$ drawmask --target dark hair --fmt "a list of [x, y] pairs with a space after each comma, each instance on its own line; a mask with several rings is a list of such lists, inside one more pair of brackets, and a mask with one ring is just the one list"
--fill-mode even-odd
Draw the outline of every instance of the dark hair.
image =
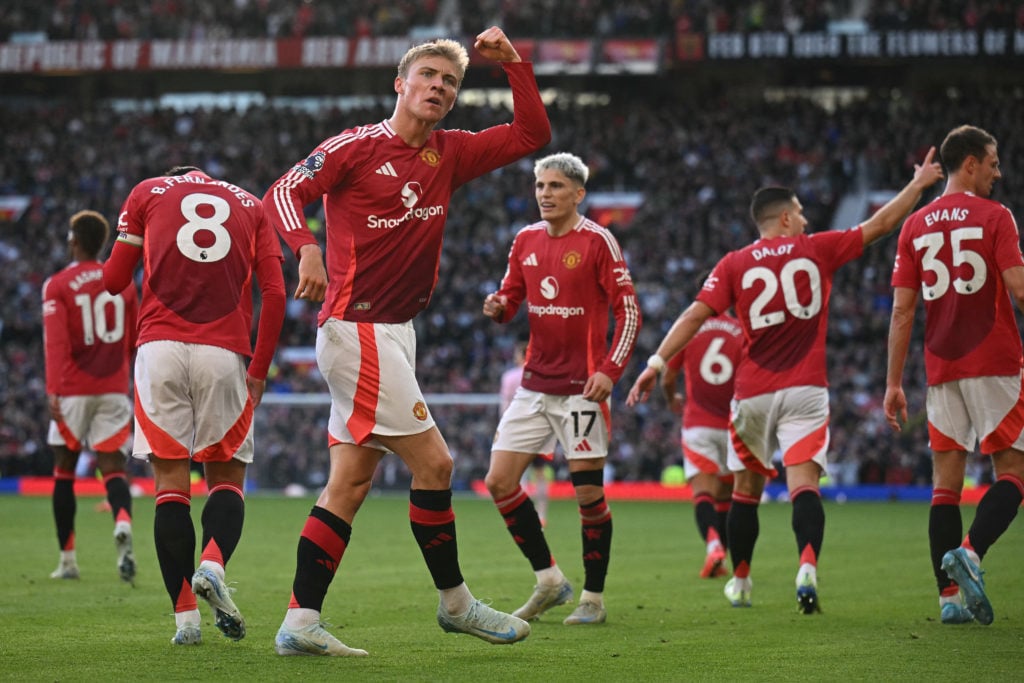
[[773, 210], [777, 210], [780, 204], [794, 202], [796, 198], [795, 190], [786, 187], [777, 186], [761, 188], [755, 192], [750, 207], [750, 215], [755, 224], [759, 224], [771, 216]]
[[193, 171], [203, 171], [199, 167], [188, 165], [183, 165], [179, 166], [176, 166], [169, 169], [162, 175], [166, 176], [181, 176]]
[[997, 144], [995, 137], [982, 129], [971, 125], [962, 125], [949, 132], [942, 143], [939, 151], [941, 160], [947, 174], [951, 174], [959, 170], [968, 157], [974, 157], [979, 160], [983, 159], [986, 155], [988, 146]]
[[96, 211], [84, 210], [76, 213], [70, 219], [70, 230], [81, 249], [91, 258], [96, 258], [108, 239], [110, 231], [110, 227], [106, 218]]

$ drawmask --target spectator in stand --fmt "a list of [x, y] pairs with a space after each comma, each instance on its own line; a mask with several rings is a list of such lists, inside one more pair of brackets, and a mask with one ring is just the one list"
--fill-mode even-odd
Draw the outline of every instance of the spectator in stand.
[[467, 24], [467, 19], [482, 16], [515, 34], [535, 38], [571, 38], [581, 36], [642, 38], [670, 36], [676, 26], [686, 25], [708, 33], [756, 31], [827, 31], [831, 21], [862, 19], [872, 30], [964, 30], [1021, 28], [1024, 23], [1024, 4], [988, 1], [964, 3], [912, 3], [881, 0], [865, 3], [807, 1], [794, 3], [723, 3], [710, 0], [668, 3], [658, 0], [614, 3], [591, 0], [521, 0], [517, 2], [455, 2], [454, 13], [436, 0], [418, 0], [398, 3], [388, 0], [368, 0], [362, 3], [312, 3], [305, 0], [287, 0], [208, 3], [112, 3], [110, 7], [96, 3], [30, 2], [26, 0], [7, 0], [0, 10], [0, 42], [17, 33], [44, 33], [49, 40], [203, 40], [281, 38], [313, 36], [406, 36], [416, 27], [443, 25], [449, 31]]
[[135, 344], [138, 303], [133, 283], [114, 293], [108, 293], [102, 284], [103, 266], [98, 257], [111, 234], [107, 220], [96, 211], [80, 211], [71, 217], [67, 240], [72, 263], [45, 281], [42, 292], [47, 396], [51, 418], [48, 441], [54, 452], [54, 483], [52, 505], [60, 551], [60, 563], [50, 578], [77, 579], [80, 575], [76, 557], [75, 517], [77, 509], [75, 491], [76, 464], [83, 449], [88, 447], [95, 453], [97, 466], [102, 476], [114, 522], [114, 538], [120, 579], [133, 584], [136, 571], [132, 540], [132, 500], [124, 465], [130, 448], [132, 411], [129, 390], [129, 364]]
[[[812, 224], [830, 225], [842, 199], [854, 191], [902, 186], [910, 155], [902, 148], [872, 144], [874, 130], [884, 127], [901, 139], [940, 139], [958, 122], [971, 119], [992, 130], [1011, 129], [1024, 115], [1024, 99], [1016, 91], [961, 83], [953, 90], [927, 91], [905, 88], [837, 104], [833, 112], [802, 97], [762, 103], [739, 102], [730, 91], [625, 97], [609, 82], [610, 103], [585, 107], [565, 97], [550, 113], [559, 147], [587, 149], [589, 197], [608, 190], [644, 187], [644, 200], [632, 223], [644, 231], [612, 226], [629, 258], [646, 323], [637, 343], [646, 358], [657, 346], [656, 334], [671, 323], [668, 311], [682, 310], [685, 293], [667, 286], [672, 278], [691, 279], [723, 253], [746, 243], [744, 210], [750, 190], [769, 181], [796, 185]], [[292, 107], [286, 99], [234, 109], [178, 109], [96, 99], [70, 108], [63, 99], [38, 100], [6, 93], [0, 100], [0, 193], [30, 198], [24, 214], [12, 214], [0, 229], [0, 475], [51, 475], [53, 467], [39, 415], [47, 414], [39, 292], [46, 277], [65, 265], [67, 219], [79, 209], [90, 208], [113, 217], [137, 178], [161, 174], [169, 165], [192, 161], [244, 187], [265, 188], [291, 163], [288, 149], [308, 148], [355, 120], [384, 120], [393, 103], [352, 104], [325, 97], [316, 108]], [[467, 383], [480, 391], [496, 392], [506, 360], [503, 350], [527, 334], [525, 321], [514, 321], [497, 333], [483, 316], [473, 314], [485, 290], [475, 273], [502, 273], [506, 254], [493, 245], [509, 243], [518, 227], [536, 221], [534, 205], [523, 201], [521, 188], [532, 181], [532, 167], [520, 163], [471, 183], [453, 196], [430, 312], [418, 320], [417, 371], [422, 391], [442, 393]], [[833, 480], [853, 484], [863, 453], [878, 453], [883, 467], [897, 473], [909, 457], [916, 485], [931, 485], [931, 456], [925, 442], [890, 431], [873, 387], [885, 380], [885, 358], [871, 350], [888, 327], [892, 296], [882, 272], [890, 270], [896, 242], [888, 239], [836, 273], [829, 325]], [[616, 416], [609, 463], [617, 480], [658, 479], [662, 463], [678, 457], [676, 418], [659, 401], [623, 412], [619, 395], [612, 395]], [[265, 488], [283, 488], [285, 472], [309, 473], [311, 488], [328, 469], [326, 451], [314, 440], [272, 454], [262, 452], [249, 475]], [[313, 346], [317, 306], [290, 300], [281, 346]], [[508, 107], [458, 106], [445, 118], [446, 127], [473, 130], [511, 118]], [[910, 419], [924, 415], [924, 364], [920, 354], [909, 355], [906, 373]], [[487, 472], [489, 448], [462, 448], [455, 467], [459, 478]], [[257, 413], [260, 441], [274, 429], [293, 437], [285, 406]], [[454, 435], [490, 419], [482, 410], [450, 408], [461, 415], [441, 432]], [[999, 142], [1003, 166], [1018, 166], [1024, 147], [1012, 135]], [[994, 191], [1008, 198], [1024, 194], [1024, 174], [1006, 174]], [[241, 129], [280, 145], [242, 146], [230, 132]], [[317, 391], [318, 374], [288, 377], [295, 391]], [[313, 209], [308, 217], [317, 238], [323, 240], [321, 211]], [[295, 260], [289, 252], [286, 290], [296, 287]], [[696, 112], [683, 121], [664, 113], [683, 106]], [[146, 474], [144, 462], [131, 460], [128, 474]], [[668, 218], [686, 213], [687, 231]], [[195, 74], [198, 86], [211, 74]]]

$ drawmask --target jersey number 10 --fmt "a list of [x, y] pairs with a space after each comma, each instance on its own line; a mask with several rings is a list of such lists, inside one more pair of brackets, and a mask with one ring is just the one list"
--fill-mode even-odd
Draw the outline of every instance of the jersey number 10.
[[[82, 318], [83, 340], [84, 344], [88, 346], [95, 344], [98, 338], [100, 343], [116, 343], [122, 339], [125, 331], [124, 300], [120, 294], [114, 295], [103, 291], [94, 298], [85, 293], [76, 295], [74, 301], [80, 310]], [[113, 307], [113, 327], [109, 328], [105, 308], [109, 305]]]

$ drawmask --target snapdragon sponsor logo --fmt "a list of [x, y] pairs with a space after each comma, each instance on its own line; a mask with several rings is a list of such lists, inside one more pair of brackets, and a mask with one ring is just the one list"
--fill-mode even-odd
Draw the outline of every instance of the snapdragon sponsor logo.
[[406, 212], [399, 217], [391, 218], [370, 214], [367, 219], [367, 228], [372, 229], [394, 229], [399, 227], [413, 219], [424, 220], [444, 215], [446, 208], [442, 205], [437, 205], [422, 207], [417, 207], [422, 191], [420, 184], [415, 182], [407, 182], [400, 191], [402, 205], [407, 208]]
[[426, 220], [433, 217], [444, 215], [444, 207], [440, 205], [409, 209], [406, 213], [397, 218], [388, 218], [375, 215], [370, 215], [367, 220], [367, 227], [371, 229], [394, 229], [413, 219]]
[[558, 297], [559, 287], [556, 277], [551, 276], [546, 276], [541, 281], [539, 287], [541, 295], [548, 300], [553, 300]]
[[585, 315], [585, 308], [581, 306], [575, 306], [571, 307], [563, 306], [558, 306], [553, 304], [539, 305], [530, 304], [528, 309], [529, 315], [544, 316], [553, 316], [560, 317], [564, 319]]

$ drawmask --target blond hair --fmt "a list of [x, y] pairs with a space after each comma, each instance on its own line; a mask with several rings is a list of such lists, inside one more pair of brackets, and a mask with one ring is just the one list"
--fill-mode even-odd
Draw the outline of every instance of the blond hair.
[[437, 56], [447, 59], [455, 65], [460, 85], [469, 63], [468, 53], [462, 44], [452, 39], [436, 39], [412, 47], [407, 51], [400, 61], [397, 68], [398, 76], [404, 79], [408, 77], [409, 69], [414, 62], [424, 57]]

